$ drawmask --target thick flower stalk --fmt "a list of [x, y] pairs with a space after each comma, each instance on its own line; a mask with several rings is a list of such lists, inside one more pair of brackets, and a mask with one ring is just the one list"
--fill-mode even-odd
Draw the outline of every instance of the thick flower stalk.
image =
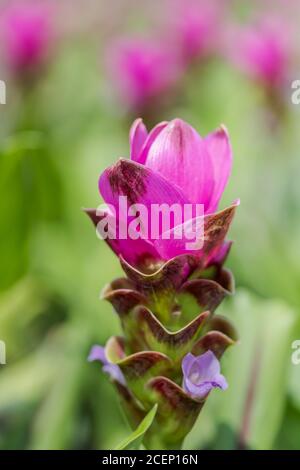
[[[233, 276], [223, 265], [231, 246], [225, 239], [234, 215], [238, 202], [219, 212], [218, 205], [231, 171], [232, 155], [228, 134], [224, 126], [203, 139], [189, 124], [178, 119], [161, 123], [149, 132], [139, 118], [134, 123], [130, 131], [131, 160], [122, 159], [104, 171], [99, 180], [100, 192], [108, 208], [88, 209], [88, 214], [103, 237], [103, 226], [109, 227], [106, 234], [112, 235], [111, 227], [127, 227], [133, 219], [133, 213], [120, 213], [120, 197], [126, 196], [131, 205], [139, 208], [139, 237], [106, 237], [106, 241], [119, 258], [125, 275], [105, 287], [102, 296], [111, 303], [119, 316], [124, 335], [110, 338], [105, 347], [93, 346], [89, 360], [100, 360], [120, 394], [127, 416], [134, 428], [154, 405], [158, 405], [156, 416], [144, 439], [147, 448], [178, 449], [192, 427], [208, 396], [214, 388], [227, 389], [227, 381], [221, 373], [219, 360], [226, 349], [236, 341], [236, 333], [232, 325], [224, 318], [213, 313], [224, 297], [232, 294], [234, 287]], [[153, 222], [151, 215], [141, 216], [141, 207], [149, 208], [156, 204], [181, 207], [188, 203], [203, 205], [204, 213], [184, 223], [191, 227], [196, 220], [202, 220], [201, 242], [191, 248], [184, 237], [176, 237], [180, 227], [173, 218], [166, 232], [160, 224], [157, 236], [145, 235], [145, 227]]]

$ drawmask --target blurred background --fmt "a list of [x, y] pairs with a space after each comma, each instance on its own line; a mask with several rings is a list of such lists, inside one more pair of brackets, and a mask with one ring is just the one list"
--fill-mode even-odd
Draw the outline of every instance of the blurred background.
[[241, 439], [252, 449], [300, 449], [300, 366], [292, 363], [292, 343], [300, 337], [300, 184], [299, 143], [300, 105], [292, 104], [292, 82], [300, 78], [300, 57], [298, 36], [300, 29], [300, 3], [296, 0], [235, 1], [231, 0], [71, 0], [1, 0], [0, 5], [0, 79], [6, 83], [6, 104], [0, 104], [0, 339], [6, 346], [6, 365], [0, 365], [0, 449], [113, 449], [129, 432], [114, 391], [98, 364], [89, 364], [86, 359], [92, 344], [103, 344], [109, 336], [119, 332], [118, 319], [109, 304], [99, 300], [100, 288], [122, 273], [118, 260], [104, 243], [99, 240], [81, 207], [95, 207], [101, 202], [96, 183], [100, 173], [118, 158], [129, 156], [128, 131], [134, 118], [143, 117], [148, 128], [160, 121], [179, 117], [187, 121], [203, 136], [223, 123], [228, 127], [234, 153], [233, 173], [222, 202], [222, 208], [238, 197], [242, 200], [229, 236], [235, 243], [227, 264], [236, 277], [236, 295], [222, 305], [218, 312], [230, 316], [240, 332], [240, 344], [228, 351], [223, 360], [223, 370], [229, 382], [228, 392], [212, 394], [185, 444], [186, 449], [237, 449]]

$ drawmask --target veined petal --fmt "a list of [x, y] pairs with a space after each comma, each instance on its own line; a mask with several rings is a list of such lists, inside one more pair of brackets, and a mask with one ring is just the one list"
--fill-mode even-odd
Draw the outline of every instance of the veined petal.
[[131, 127], [129, 136], [130, 146], [130, 156], [131, 160], [136, 161], [138, 162], [141, 151], [142, 148], [147, 138], [148, 134], [146, 127], [143, 122], [141, 118], [139, 118], [134, 121]]
[[227, 130], [223, 125], [221, 128], [210, 134], [204, 139], [213, 165], [214, 187], [211, 199], [207, 211], [208, 213], [212, 213], [216, 211], [230, 175], [232, 166], [232, 151]]
[[168, 124], [160, 133], [151, 146], [145, 163], [147, 167], [161, 174], [168, 180], [177, 185], [184, 193], [191, 203], [208, 205], [212, 196], [213, 186], [213, 168], [211, 160], [204, 141], [196, 131], [190, 125], [179, 119], [175, 119]]

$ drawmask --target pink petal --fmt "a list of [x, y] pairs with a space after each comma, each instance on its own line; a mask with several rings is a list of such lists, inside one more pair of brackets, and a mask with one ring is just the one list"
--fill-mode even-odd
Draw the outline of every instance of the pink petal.
[[225, 241], [209, 259], [208, 264], [211, 265], [217, 265], [222, 266], [226, 260], [227, 258], [233, 242], [231, 241]]
[[208, 213], [212, 213], [216, 211], [221, 198], [229, 178], [231, 172], [232, 162], [232, 151], [227, 130], [223, 125], [221, 128], [208, 135], [205, 139], [205, 142], [213, 165], [214, 183], [214, 189], [207, 211]]
[[189, 125], [179, 119], [175, 119], [168, 124], [160, 133], [153, 143], [149, 151], [146, 162], [146, 166], [159, 173], [164, 176], [167, 180], [178, 186], [192, 203], [201, 203], [206, 206], [209, 202], [213, 191], [213, 169], [211, 161], [204, 142], [196, 131]]
[[138, 162], [139, 160], [140, 153], [144, 143], [148, 135], [148, 133], [146, 127], [143, 122], [141, 118], [135, 120], [131, 127], [129, 136], [130, 144], [130, 156], [131, 160], [136, 161]]
[[159, 204], [163, 203], [171, 205], [174, 203], [184, 204], [188, 202], [180, 190], [167, 181], [164, 177], [144, 166], [126, 159], [120, 159], [118, 162], [105, 170], [100, 177], [99, 182], [99, 189], [106, 203], [111, 204], [117, 207], [118, 197], [121, 195], [127, 196], [131, 204], [143, 203], [147, 207], [153, 204]]
[[97, 235], [101, 235], [98, 224], [105, 218], [111, 226], [116, 228], [115, 232], [110, 229], [110, 234], [105, 240], [109, 246], [117, 256], [122, 256], [130, 265], [135, 266], [143, 265], [144, 262], [149, 259], [154, 260], [158, 260], [160, 258], [155, 248], [151, 242], [144, 239], [140, 238], [134, 240], [130, 238], [124, 239], [120, 239], [118, 236], [120, 224], [125, 223], [122, 221], [116, 220], [114, 214], [108, 210], [86, 209], [85, 211], [95, 225], [97, 231]]
[[145, 164], [148, 154], [149, 150], [151, 147], [154, 141], [163, 129], [168, 125], [168, 121], [163, 121], [155, 126], [150, 132], [145, 142], [144, 143], [141, 153], [138, 160], [137, 161], [142, 164]]
[[148, 261], [156, 261], [160, 259], [159, 255], [151, 242], [146, 240], [142, 238], [135, 240], [129, 238], [125, 240], [120, 239], [115, 241], [115, 248], [117, 247], [119, 253], [131, 266], [138, 267], [146, 265]]

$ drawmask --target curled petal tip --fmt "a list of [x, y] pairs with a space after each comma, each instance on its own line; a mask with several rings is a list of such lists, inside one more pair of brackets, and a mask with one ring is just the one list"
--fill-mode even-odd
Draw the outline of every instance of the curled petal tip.
[[96, 345], [94, 345], [91, 349], [87, 359], [89, 363], [97, 360], [103, 363], [104, 364], [108, 363], [107, 362], [105, 354], [105, 350], [102, 346]]
[[225, 124], [222, 123], [219, 128], [219, 131], [223, 133], [229, 138], [229, 134], [228, 129], [225, 125]]

